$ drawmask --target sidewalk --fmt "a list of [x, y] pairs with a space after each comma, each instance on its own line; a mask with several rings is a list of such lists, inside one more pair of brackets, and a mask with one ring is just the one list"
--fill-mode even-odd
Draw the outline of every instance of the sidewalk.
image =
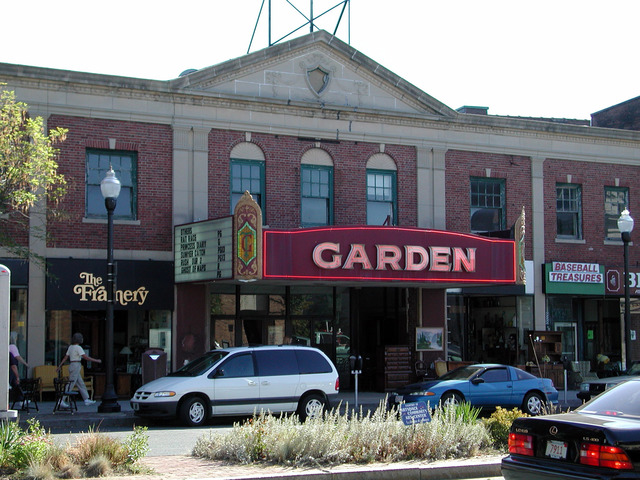
[[108, 480], [178, 480], [182, 479], [195, 480], [245, 480], [268, 479], [299, 480], [385, 480], [389, 479], [398, 480], [480, 479], [484, 479], [501, 476], [500, 469], [502, 455], [480, 456], [468, 459], [457, 459], [432, 462], [401, 462], [384, 464], [350, 465], [343, 465], [332, 467], [299, 468], [276, 466], [232, 465], [185, 456], [159, 457], [148, 457], [143, 460], [144, 464], [153, 469], [155, 474], [143, 477], [113, 477]]
[[[135, 417], [128, 399], [118, 399], [122, 411], [115, 413], [99, 413], [98, 408], [100, 404], [99, 398], [94, 405], [87, 406], [81, 401], [77, 402], [78, 411], [73, 413], [66, 411], [53, 413], [54, 401], [37, 402], [40, 411], [36, 411], [34, 403], [30, 404], [29, 412], [25, 411], [18, 411], [18, 423], [25, 428], [29, 419], [34, 418], [38, 420], [43, 427], [53, 433], [86, 432], [91, 428], [103, 430], [114, 429], [131, 429], [135, 426], [151, 425], [151, 421], [145, 418]], [[375, 411], [381, 401], [385, 400], [387, 394], [376, 392], [358, 392], [358, 408], [362, 407], [363, 412]], [[342, 402], [342, 411], [348, 406], [349, 410], [356, 408], [355, 392], [345, 392], [339, 394], [338, 402]], [[156, 425], [161, 423], [156, 421]]]
[[[137, 425], [150, 425], [150, 420], [134, 416], [128, 399], [120, 399], [121, 412], [115, 413], [98, 413], [99, 400], [93, 405], [86, 407], [82, 401], [78, 402], [78, 411], [72, 414], [68, 412], [61, 412], [53, 413], [54, 401], [38, 402], [39, 412], [32, 405], [29, 412], [23, 411], [18, 412], [18, 420], [21, 426], [26, 426], [28, 418], [36, 418], [45, 429], [50, 430], [54, 433], [66, 433], [72, 431], [79, 432], [86, 431], [90, 428], [103, 430], [114, 429], [132, 429]], [[385, 401], [386, 393], [374, 392], [358, 392], [358, 408], [362, 407], [363, 413], [375, 411], [380, 403]], [[582, 402], [577, 397], [577, 391], [567, 391], [565, 396], [565, 391], [559, 391], [559, 407], [563, 410], [579, 406]], [[356, 408], [355, 392], [341, 392], [338, 397], [344, 411], [347, 405], [350, 411]]]

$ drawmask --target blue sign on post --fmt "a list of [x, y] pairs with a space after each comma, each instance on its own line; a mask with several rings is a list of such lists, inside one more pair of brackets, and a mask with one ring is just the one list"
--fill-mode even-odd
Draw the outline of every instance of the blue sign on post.
[[414, 425], [414, 424], [430, 422], [431, 418], [430, 412], [425, 402], [420, 401], [420, 402], [405, 403], [400, 406], [400, 412], [402, 420], [405, 425]]

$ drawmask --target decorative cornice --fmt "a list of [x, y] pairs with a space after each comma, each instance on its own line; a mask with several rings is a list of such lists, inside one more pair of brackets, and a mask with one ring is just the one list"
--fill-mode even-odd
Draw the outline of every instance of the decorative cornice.
[[[227, 128], [235, 130], [297, 135], [309, 132], [314, 136], [336, 137], [336, 126], [344, 126], [338, 130], [339, 138], [345, 140], [414, 145], [426, 145], [442, 148], [542, 156], [571, 159], [597, 158], [604, 162], [608, 159], [582, 148], [557, 149], [558, 144], [566, 143], [637, 149], [640, 145], [640, 132], [570, 125], [509, 117], [462, 115], [451, 117], [422, 114], [409, 114], [372, 110], [314, 105], [253, 97], [242, 97], [209, 92], [173, 91], [168, 89], [168, 82], [144, 81], [124, 82], [120, 88], [113, 86], [114, 77], [107, 77], [107, 84], [82, 81], [73, 82], [66, 76], [67, 81], [55, 80], [52, 74], [37, 77], [33, 71], [30, 75], [12, 74], [6, 64], [0, 64], [0, 82], [6, 82], [12, 88], [30, 89], [55, 92], [68, 91], [86, 96], [117, 98], [125, 101], [103, 103], [109, 107], [100, 107], [100, 101], [91, 104], [86, 101], [79, 105], [56, 104], [25, 98], [31, 109], [41, 113], [80, 116], [148, 123], [175, 124], [177, 119], [181, 124], [206, 125], [200, 128]], [[323, 135], [323, 125], [318, 123], [305, 127], [304, 122], [297, 122], [296, 128], [285, 123], [279, 125], [272, 121], [257, 123], [254, 115], [247, 115], [247, 121], [228, 121], [233, 117], [209, 113], [211, 109], [227, 109], [233, 112], [253, 112], [282, 117], [295, 117], [331, 121]], [[152, 102], [156, 105], [166, 104], [166, 109], [158, 108], [153, 111], [115, 110], [114, 104], [134, 108], [137, 100]], [[495, 138], [511, 138], [526, 139], [541, 145], [528, 146], [518, 142], [496, 142]], [[189, 114], [177, 116], [178, 105], [196, 107], [187, 109]], [[640, 153], [624, 156], [630, 162], [640, 162]], [[393, 135], [393, 126], [402, 129], [402, 134]], [[384, 129], [370, 128], [376, 125], [384, 125]], [[465, 138], [478, 134], [478, 140]], [[364, 123], [370, 127], [365, 130], [360, 128]], [[58, 96], [43, 95], [49, 100]], [[553, 142], [553, 149], [544, 146]], [[97, 76], [81, 74], [93, 78]]]

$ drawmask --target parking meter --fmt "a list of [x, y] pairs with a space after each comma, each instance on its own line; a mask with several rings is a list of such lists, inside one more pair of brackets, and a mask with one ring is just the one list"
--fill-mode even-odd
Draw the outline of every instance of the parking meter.
[[355, 375], [355, 404], [356, 410], [358, 407], [358, 376], [362, 373], [362, 369], [363, 363], [362, 356], [358, 355], [351, 355], [349, 358], [351, 370], [351, 374]]
[[351, 374], [353, 374], [357, 375], [362, 373], [362, 369], [363, 361], [361, 356], [359, 355], [357, 356], [353, 355], [349, 357], [351, 370]]

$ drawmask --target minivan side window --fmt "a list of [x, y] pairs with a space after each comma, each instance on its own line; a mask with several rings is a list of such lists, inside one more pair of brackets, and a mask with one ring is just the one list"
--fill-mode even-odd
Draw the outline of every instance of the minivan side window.
[[255, 370], [252, 356], [249, 352], [248, 354], [237, 355], [230, 358], [220, 366], [218, 370], [223, 372], [223, 377], [226, 378], [249, 377], [255, 376]]
[[332, 372], [331, 366], [326, 359], [322, 355], [315, 351], [309, 350], [297, 350], [295, 352], [299, 368], [300, 374], [305, 374], [328, 373]]
[[298, 375], [298, 369], [294, 351], [289, 349], [285, 350], [255, 350], [256, 362], [258, 366], [259, 374], [262, 377], [266, 376], [289, 375]]

